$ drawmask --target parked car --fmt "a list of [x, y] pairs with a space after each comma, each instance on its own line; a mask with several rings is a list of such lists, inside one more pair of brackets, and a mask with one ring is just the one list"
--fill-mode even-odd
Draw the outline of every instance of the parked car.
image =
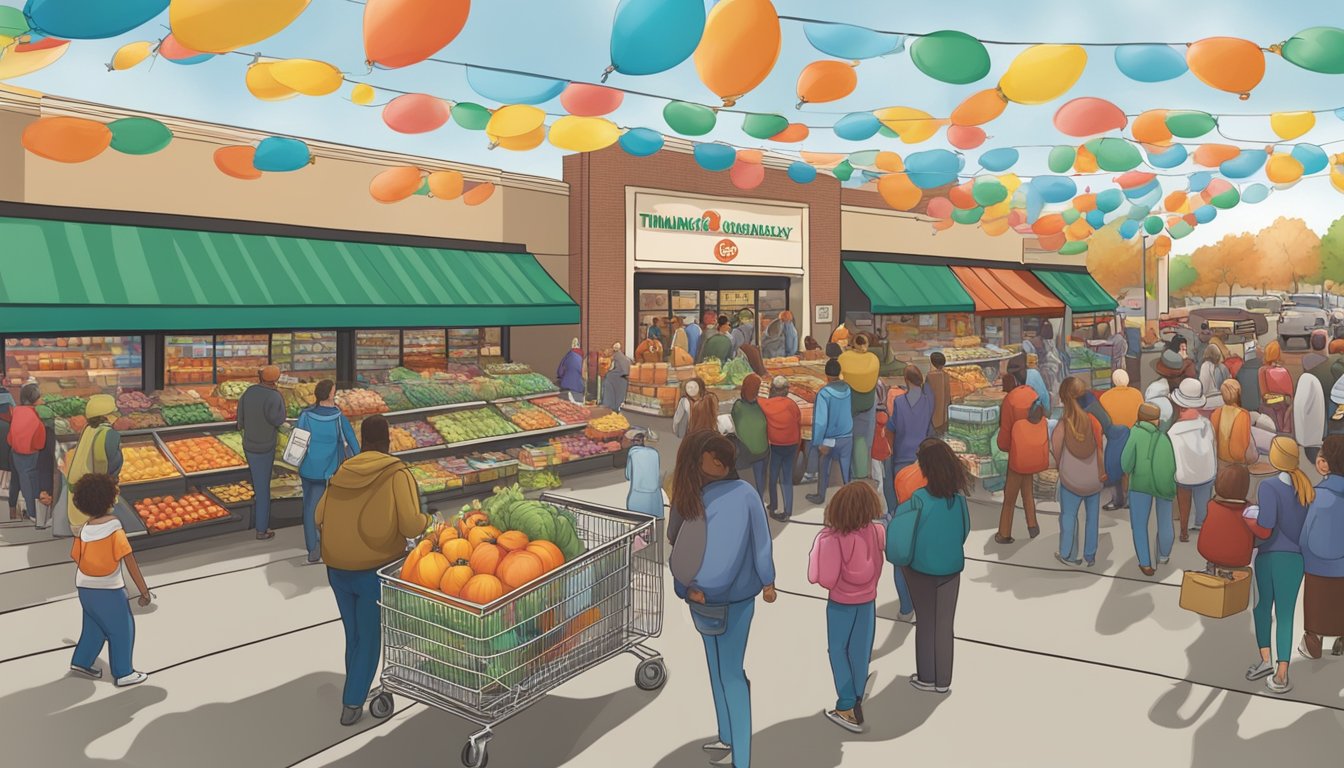
[[1326, 309], [1324, 298], [1321, 294], [1299, 294], [1289, 294], [1283, 305], [1279, 317], [1277, 332], [1280, 344], [1286, 348], [1289, 341], [1294, 338], [1301, 339], [1306, 345], [1312, 332], [1318, 329], [1333, 332], [1337, 326], [1331, 311]]
[[1245, 307], [1250, 311], [1262, 314], [1271, 315], [1277, 315], [1282, 311], [1283, 301], [1279, 296], [1256, 296], [1254, 297], [1248, 297], [1245, 301]]
[[1205, 326], [1227, 346], [1232, 354], [1243, 356], [1246, 342], [1258, 339], [1268, 333], [1268, 320], [1265, 315], [1236, 307], [1198, 307], [1190, 310], [1182, 316], [1170, 317], [1164, 320], [1161, 330], [1163, 340], [1178, 336], [1185, 338], [1194, 354], [1199, 332]]

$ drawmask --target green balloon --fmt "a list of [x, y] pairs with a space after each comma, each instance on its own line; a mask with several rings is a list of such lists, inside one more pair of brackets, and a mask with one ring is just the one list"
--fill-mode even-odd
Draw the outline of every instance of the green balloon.
[[1004, 185], [995, 179], [990, 178], [976, 181], [972, 188], [972, 197], [979, 205], [988, 207], [999, 203], [1007, 199], [1008, 194], [1007, 189]]
[[1168, 113], [1165, 122], [1166, 127], [1174, 136], [1182, 138], [1196, 138], [1206, 135], [1216, 127], [1216, 119], [1208, 113], [1200, 111], [1173, 111]]
[[754, 138], [761, 139], [768, 139], [784, 131], [789, 125], [787, 118], [777, 114], [764, 114], [755, 113], [746, 115], [742, 127], [743, 132]]
[[1102, 138], [1090, 141], [1085, 144], [1086, 148], [1094, 155], [1101, 170], [1111, 172], [1124, 172], [1136, 168], [1142, 161], [1141, 153], [1137, 147], [1124, 139], [1114, 138]]
[[9, 6], [0, 6], [0, 36], [9, 37], [18, 37], [28, 32], [31, 28], [21, 9]]
[[1177, 221], [1168, 231], [1170, 235], [1173, 239], [1181, 239], [1187, 236], [1193, 232], [1194, 227], [1184, 220]]
[[421, 187], [413, 194], [419, 196], [429, 196], [431, 192], [428, 181], [428, 177], [425, 177], [422, 181]]
[[162, 123], [154, 119], [138, 117], [120, 119], [109, 123], [108, 127], [112, 133], [111, 148], [122, 153], [132, 155], [147, 155], [161, 151], [171, 143], [173, 136], [170, 130]]
[[848, 161], [852, 166], [863, 167], [871, 167], [875, 165], [878, 154], [878, 150], [865, 150], [852, 153], [848, 156]]
[[1072, 224], [1081, 217], [1081, 213], [1074, 208], [1070, 208], [1063, 211], [1061, 215], [1066, 225]]
[[900, 137], [898, 134], [884, 124], [879, 127], [878, 132], [882, 137], [895, 139]]
[[959, 224], [973, 224], [979, 222], [983, 215], [984, 210], [983, 207], [978, 206], [967, 210], [957, 209], [954, 208], [951, 217], [953, 221]]
[[1223, 210], [1231, 209], [1237, 205], [1240, 201], [1240, 195], [1237, 188], [1233, 187], [1213, 197], [1209, 202], [1216, 208]]
[[469, 130], [484, 130], [492, 116], [490, 110], [478, 104], [467, 102], [458, 102], [452, 106], [451, 113], [452, 120], [462, 127]]
[[1088, 250], [1088, 242], [1080, 240], [1078, 241], [1071, 241], [1067, 242], [1059, 249], [1058, 253], [1065, 256], [1076, 255], [1084, 253]]
[[1074, 147], [1061, 145], [1053, 148], [1049, 154], [1048, 161], [1049, 170], [1053, 173], [1060, 174], [1068, 172], [1073, 166], [1076, 156], [1076, 151]]
[[1307, 70], [1327, 74], [1344, 74], [1344, 29], [1329, 27], [1312, 27], [1299, 32], [1281, 46], [1281, 55], [1285, 60]]
[[1149, 216], [1144, 220], [1143, 227], [1145, 232], [1150, 235], [1154, 235], [1158, 234], [1162, 231], [1164, 224], [1161, 218], [1157, 216]]
[[854, 170], [848, 159], [837, 164], [832, 171], [833, 175], [840, 181], [847, 181], [852, 177]]
[[983, 79], [990, 72], [990, 59], [987, 49], [980, 41], [962, 32], [942, 29], [919, 38], [910, 47], [910, 56], [915, 65], [925, 74], [934, 79], [951, 84], [969, 84]]
[[674, 101], [669, 103], [664, 107], [663, 114], [664, 119], [670, 128], [677, 133], [689, 136], [700, 136], [708, 133], [715, 127], [717, 114], [707, 107], [691, 103]]

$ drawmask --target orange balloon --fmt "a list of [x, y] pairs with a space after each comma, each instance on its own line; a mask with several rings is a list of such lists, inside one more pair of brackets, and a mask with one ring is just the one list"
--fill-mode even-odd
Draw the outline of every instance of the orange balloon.
[[1263, 52], [1257, 44], [1243, 39], [1227, 37], [1213, 37], [1198, 41], [1187, 47], [1186, 58], [1189, 68], [1201, 81], [1214, 88], [1239, 95], [1240, 100], [1248, 99], [1251, 91], [1263, 80], [1266, 66]]
[[1084, 146], [1079, 146], [1076, 153], [1074, 165], [1075, 172], [1081, 174], [1098, 172], [1099, 167], [1097, 161], [1093, 153]]
[[1183, 208], [1188, 203], [1188, 196], [1186, 192], [1177, 190], [1171, 193], [1164, 199], [1164, 206], [1166, 210], [1171, 213], [1181, 212]]
[[838, 153], [823, 153], [800, 150], [800, 157], [802, 161], [821, 169], [828, 169], [837, 165], [841, 162], [847, 159], [847, 155]]
[[1040, 216], [1031, 226], [1032, 232], [1040, 236], [1047, 236], [1062, 233], [1065, 227], [1065, 223], [1062, 214], [1053, 213]]
[[464, 181], [461, 173], [449, 170], [430, 173], [428, 177], [428, 182], [431, 194], [438, 199], [452, 200], [462, 195], [464, 186]]
[[1000, 116], [1007, 106], [1007, 99], [996, 88], [981, 91], [969, 97], [953, 110], [951, 117], [952, 125], [969, 126], [978, 126], [989, 122]]
[[980, 224], [982, 231], [987, 235], [994, 237], [999, 236], [1007, 232], [1009, 225], [1007, 217], [988, 220], [982, 220]]
[[831, 60], [822, 60], [810, 63], [802, 71], [797, 82], [798, 108], [807, 103], [822, 103], [836, 101], [850, 95], [857, 85], [857, 74], [854, 65], [846, 62]]
[[904, 211], [912, 210], [923, 199], [923, 192], [911, 182], [905, 173], [889, 173], [880, 177], [877, 184], [878, 190], [885, 202], [894, 209]]
[[1167, 128], [1166, 124], [1167, 110], [1161, 109], [1144, 111], [1132, 124], [1131, 129], [1134, 139], [1142, 143], [1156, 145], [1160, 147], [1169, 146], [1173, 135]]
[[216, 167], [222, 172], [231, 177], [244, 180], [253, 180], [261, 178], [263, 174], [254, 167], [255, 147], [250, 145], [234, 145], [219, 148], [212, 154]]
[[745, 149], [739, 149], [736, 153], [736, 161], [739, 162], [754, 164], [761, 164], [763, 161], [763, 150]]
[[1051, 234], [1038, 237], [1038, 245], [1042, 250], [1051, 251], [1058, 251], [1067, 242], [1067, 238], [1062, 230]]
[[41, 118], [27, 125], [22, 134], [22, 144], [29, 152], [49, 160], [67, 163], [80, 163], [94, 158], [110, 146], [112, 134], [107, 125], [93, 120], [63, 116]]
[[1196, 164], [1206, 167], [1217, 167], [1223, 163], [1239, 156], [1241, 150], [1235, 146], [1220, 144], [1205, 144], [1197, 148], [1193, 155], [1193, 159]]
[[722, 98], [724, 107], [733, 107], [737, 100], [761, 83], [773, 69], [781, 49], [782, 35], [778, 15], [770, 0], [720, 0], [708, 14], [700, 42], [693, 55], [694, 63], [701, 80], [708, 88]]
[[477, 206], [487, 201], [495, 193], [495, 185], [491, 182], [481, 182], [465, 192], [462, 196], [464, 203], [469, 206]]
[[952, 219], [943, 219], [933, 222], [933, 227], [935, 231], [944, 231], [951, 228], [956, 224]]
[[369, 190], [372, 197], [380, 203], [395, 203], [412, 196], [422, 185], [421, 169], [411, 166], [402, 166], [387, 169], [377, 174], [371, 182]]
[[802, 141], [806, 139], [810, 133], [809, 128], [805, 124], [791, 123], [787, 128], [769, 139], [771, 141], [785, 143], [793, 143]]
[[903, 160], [899, 154], [889, 151], [879, 151], [874, 164], [877, 169], [888, 172], [902, 172], [905, 170]]
[[367, 62], [389, 68], [399, 68], [422, 61], [438, 52], [458, 35], [466, 23], [470, 7], [470, 0], [366, 0], [363, 22], [363, 38]]
[[1169, 254], [1172, 246], [1172, 239], [1164, 233], [1156, 237], [1148, 247], [1149, 252], [1159, 258], [1163, 257]]
[[1096, 209], [1097, 205], [1096, 195], [1089, 193], [1075, 197], [1073, 201], [1073, 207], [1081, 213], [1086, 213]]
[[952, 187], [948, 191], [948, 198], [954, 207], [960, 210], [969, 210], [978, 206], [973, 195], [973, 181], [968, 181]]
[[1087, 238], [1092, 234], [1093, 230], [1085, 218], [1080, 217], [1070, 224], [1065, 228], [1065, 234], [1069, 240], [1083, 240]]

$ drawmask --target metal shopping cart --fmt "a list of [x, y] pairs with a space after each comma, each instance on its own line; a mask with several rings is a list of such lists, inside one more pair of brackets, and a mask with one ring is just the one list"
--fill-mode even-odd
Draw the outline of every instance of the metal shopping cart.
[[644, 691], [663, 687], [668, 672], [660, 654], [642, 644], [662, 632], [662, 542], [656, 528], [659, 521], [646, 515], [547, 494], [540, 499], [573, 516], [586, 552], [530, 584], [482, 607], [400, 580], [401, 560], [380, 570], [383, 635], [382, 691], [377, 701], [380, 711], [391, 711], [391, 693], [453, 713], [481, 727], [465, 744], [460, 757], [467, 768], [482, 768], [488, 764], [487, 748], [496, 726], [529, 707], [549, 691], [601, 662], [627, 652], [639, 658], [634, 684]]

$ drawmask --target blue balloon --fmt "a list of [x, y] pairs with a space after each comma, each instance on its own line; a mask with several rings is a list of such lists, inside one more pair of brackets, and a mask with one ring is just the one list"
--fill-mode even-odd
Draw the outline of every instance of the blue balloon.
[[1177, 167], [1186, 161], [1188, 153], [1184, 145], [1177, 144], [1162, 152], [1149, 152], [1148, 157], [1148, 163], [1155, 168], [1164, 169], [1169, 169]]
[[1312, 175], [1325, 169], [1329, 164], [1329, 158], [1326, 152], [1318, 146], [1310, 144], [1297, 144], [1290, 154], [1303, 165], [1303, 175]]
[[1105, 213], [1098, 209], [1094, 209], [1086, 213], [1085, 218], [1090, 226], [1094, 229], [1101, 229], [1105, 224]]
[[1132, 221], [1141, 222], [1148, 217], [1151, 212], [1151, 207], [1146, 205], [1133, 204], [1126, 215], [1127, 219]]
[[1121, 223], [1119, 230], [1120, 237], [1124, 240], [1130, 240], [1137, 234], [1142, 223], [1136, 219], [1130, 218]]
[[286, 137], [268, 137], [260, 142], [255, 150], [253, 164], [256, 169], [265, 172], [282, 172], [293, 171], [308, 165], [312, 159], [308, 146], [303, 141]]
[[866, 28], [844, 24], [813, 23], [805, 25], [804, 30], [809, 43], [820, 52], [838, 58], [859, 60], [881, 56], [902, 51], [906, 45], [904, 35], [877, 32]]
[[1269, 196], [1270, 190], [1266, 185], [1258, 183], [1252, 183], [1243, 189], [1241, 193], [1241, 198], [1242, 202], [1250, 204], [1256, 204], [1264, 201]]
[[1038, 219], [1044, 207], [1045, 202], [1038, 188], [1033, 184], [1025, 185], [1027, 190], [1026, 199], [1027, 223], [1032, 224]]
[[1118, 209], [1124, 201], [1123, 193], [1119, 189], [1111, 188], [1098, 193], [1097, 198], [1097, 208], [1105, 213], [1109, 213]]
[[815, 180], [817, 176], [817, 171], [815, 167], [803, 161], [796, 161], [789, 166], [787, 170], [788, 177], [793, 181], [800, 184], [808, 184]]
[[117, 36], [136, 28], [162, 13], [170, 5], [168, 0], [28, 0], [23, 8], [32, 28], [47, 36], [65, 39], [103, 39]]
[[920, 189], [931, 189], [950, 184], [956, 183], [958, 174], [964, 165], [964, 157], [947, 150], [935, 149], [912, 154], [905, 158], [906, 171], [912, 183]]
[[655, 154], [662, 149], [664, 142], [663, 136], [656, 131], [647, 128], [637, 127], [629, 130], [622, 134], [618, 141], [621, 148], [629, 154], [638, 157], [643, 157]]
[[1188, 69], [1184, 53], [1168, 45], [1136, 44], [1116, 46], [1114, 57], [1117, 68], [1128, 78], [1141, 82], [1159, 82], [1173, 79], [1185, 73]]
[[1155, 190], [1161, 191], [1160, 183], [1155, 179], [1146, 184], [1122, 191], [1126, 200], [1137, 201], [1149, 195]]
[[1194, 213], [1196, 220], [1199, 224], [1207, 224], [1213, 221], [1217, 215], [1217, 209], [1211, 205], [1203, 205], [1196, 209]]
[[662, 72], [675, 67], [692, 55], [700, 41], [706, 21], [704, 0], [621, 0], [615, 12], [610, 42], [611, 69], [626, 75], [647, 75]]
[[1065, 176], [1039, 176], [1031, 181], [1032, 188], [1040, 193], [1042, 200], [1047, 203], [1061, 203], [1069, 200], [1077, 194], [1077, 186], [1073, 179]]
[[852, 141], [861, 141], [869, 139], [876, 134], [881, 127], [880, 121], [870, 112], [856, 112], [845, 115], [833, 125], [833, 130], [839, 138]]
[[1020, 157], [1019, 151], [1015, 148], [1005, 147], [990, 150], [982, 154], [979, 159], [980, 166], [989, 172], [1001, 172], [1007, 170], [1017, 163]]
[[1232, 179], [1246, 178], [1258, 172], [1264, 165], [1267, 159], [1267, 154], [1261, 149], [1242, 150], [1239, 156], [1221, 164], [1219, 170], [1226, 177]]
[[1163, 191], [1159, 183], [1155, 180], [1141, 188], [1144, 191], [1142, 195], [1132, 198], [1132, 202], [1137, 205], [1145, 206], [1151, 209], [1157, 206], [1162, 201]]
[[695, 161], [705, 170], [713, 172], [720, 172], [730, 169], [736, 161], [736, 150], [731, 146], [719, 143], [700, 143], [695, 145], [693, 153]]
[[559, 96], [568, 84], [568, 81], [529, 75], [517, 74], [468, 66], [467, 71], [468, 85], [480, 96], [505, 104], [541, 104]]
[[195, 56], [181, 59], [172, 59], [163, 57], [172, 64], [183, 66], [189, 66], [199, 64], [214, 58], [215, 54], [207, 53], [202, 53]]
[[1189, 176], [1189, 182], [1188, 191], [1194, 193], [1202, 192], [1212, 180], [1214, 175], [1211, 171], [1202, 171], [1194, 173]]

